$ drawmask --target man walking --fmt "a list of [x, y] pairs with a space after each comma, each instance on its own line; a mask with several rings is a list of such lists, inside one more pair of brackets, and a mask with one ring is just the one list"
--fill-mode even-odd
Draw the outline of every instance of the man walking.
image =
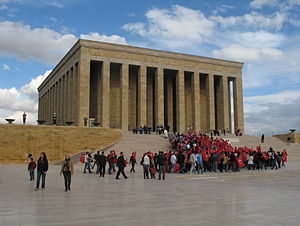
[[120, 174], [121, 172], [122, 174], [125, 179], [129, 178], [125, 175], [124, 171], [125, 165], [125, 161], [124, 157], [123, 152], [121, 152], [119, 157], [118, 158], [117, 163], [118, 171], [116, 177], [116, 179], [121, 179], [119, 178]]
[[104, 177], [105, 173], [105, 169], [107, 158], [104, 154], [104, 151], [102, 151], [98, 158], [99, 158], [99, 169], [100, 177]]
[[157, 160], [159, 167], [159, 179], [157, 180], [161, 180], [161, 174], [163, 174], [163, 180], [165, 180], [166, 164], [167, 159], [163, 152], [159, 152], [159, 154], [157, 158]]

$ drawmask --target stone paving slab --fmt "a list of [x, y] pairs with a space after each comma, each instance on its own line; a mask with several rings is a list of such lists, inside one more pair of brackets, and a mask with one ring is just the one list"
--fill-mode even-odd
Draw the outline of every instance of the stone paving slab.
[[64, 192], [63, 177], [59, 176], [59, 166], [51, 165], [47, 175], [46, 190], [34, 192], [35, 182], [29, 182], [25, 165], [0, 165], [0, 225], [300, 225], [300, 168], [298, 163], [290, 163], [286, 169], [248, 172], [247, 170], [237, 173], [212, 173], [201, 175], [188, 175], [168, 174], [165, 181], [143, 179], [141, 166], [137, 166], [137, 174], [130, 174], [128, 166], [125, 170], [130, 179], [115, 180], [115, 175], [100, 178], [95, 174], [82, 174], [82, 164], [75, 164], [75, 173], [72, 179], [72, 188], [70, 192]]

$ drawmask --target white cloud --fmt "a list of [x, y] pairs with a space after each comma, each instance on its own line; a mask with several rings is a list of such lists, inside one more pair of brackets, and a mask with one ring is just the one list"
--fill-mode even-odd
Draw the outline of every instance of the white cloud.
[[244, 99], [245, 117], [245, 123], [246, 133], [251, 134], [258, 135], [262, 133], [269, 135], [281, 133], [287, 133], [289, 128], [296, 128], [298, 131], [300, 128], [300, 91], [285, 91], [269, 95], [245, 97]]
[[71, 34], [65, 34], [63, 35], [50, 29], [46, 28], [32, 28], [28, 25], [16, 22], [4, 21], [0, 23], [0, 53], [4, 55], [13, 56], [23, 61], [28, 60], [36, 60], [50, 64], [56, 63], [65, 53], [77, 40], [75, 36]]
[[2, 66], [2, 70], [7, 70], [5, 71], [10, 70], [10, 68], [7, 64], [3, 64]]
[[250, 7], [258, 9], [259, 8], [263, 8], [261, 7], [268, 6], [273, 7], [277, 6], [278, 3], [277, 0], [254, 0], [250, 3]]
[[281, 29], [283, 25], [287, 18], [286, 14], [282, 12], [276, 12], [270, 15], [264, 15], [257, 12], [250, 12], [252, 13], [247, 13], [241, 16], [230, 16], [226, 17], [220, 16], [212, 16], [209, 18], [220, 26], [226, 28], [233, 26], [235, 26], [242, 25], [243, 27], [247, 26], [248, 28], [251, 27], [256, 29], [261, 28], [275, 30], [277, 31]]
[[233, 60], [245, 62], [254, 62], [258, 63], [261, 62], [266, 59], [271, 60], [277, 60], [282, 56], [282, 52], [280, 50], [272, 48], [249, 48], [236, 44], [231, 44], [231, 45], [222, 49], [218, 50], [214, 50], [213, 53], [214, 56], [220, 58], [232, 59]]
[[0, 123], [5, 122], [5, 118], [13, 118], [17, 119], [15, 123], [21, 123], [22, 115], [24, 111], [28, 115], [29, 123], [36, 123], [37, 116], [37, 112], [38, 104], [37, 105], [38, 93], [37, 88], [45, 78], [49, 75], [51, 71], [47, 71], [42, 75], [40, 75], [33, 79], [27, 84], [26, 84], [18, 90], [14, 87], [9, 89], [0, 89]]
[[209, 42], [212, 34], [213, 33], [214, 23], [205, 17], [203, 13], [199, 10], [195, 10], [191, 9], [178, 5], [174, 5], [171, 9], [158, 9], [154, 8], [146, 12], [147, 23], [141, 23], [140, 22], [134, 23], [130, 23], [123, 26], [123, 29], [139, 35], [145, 38], [149, 39], [153, 41], [161, 46], [172, 48], [178, 48], [186, 46], [193, 46], [198, 43]]
[[85, 39], [90, 40], [99, 41], [113, 43], [121, 44], [126, 45], [128, 44], [125, 38], [117, 35], [113, 35], [109, 36], [105, 35], [102, 35], [96, 32], [91, 32], [87, 34], [81, 34], [80, 37], [81, 39]]
[[4, 10], [9, 8], [5, 5], [1, 5], [0, 8], [0, 10]]
[[[66, 28], [61, 33], [47, 28], [33, 28], [30, 26], [19, 22], [3, 21], [0, 24], [0, 54], [7, 56], [12, 56], [24, 61], [33, 60], [39, 61], [48, 64], [54, 64], [58, 62], [70, 48], [74, 45], [77, 40], [76, 36], [70, 33], [66, 33]], [[95, 32], [92, 33], [79, 35], [83, 38], [91, 39], [95, 40], [123, 44], [127, 44], [126, 39], [120, 36], [114, 35], [110, 36], [102, 35]]]

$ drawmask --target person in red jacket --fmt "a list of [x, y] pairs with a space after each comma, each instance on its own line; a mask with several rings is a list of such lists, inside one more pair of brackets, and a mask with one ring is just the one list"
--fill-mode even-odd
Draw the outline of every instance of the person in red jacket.
[[35, 171], [36, 167], [36, 163], [31, 156], [30, 161], [28, 165], [28, 169], [29, 173], [30, 181], [33, 181], [34, 179]]

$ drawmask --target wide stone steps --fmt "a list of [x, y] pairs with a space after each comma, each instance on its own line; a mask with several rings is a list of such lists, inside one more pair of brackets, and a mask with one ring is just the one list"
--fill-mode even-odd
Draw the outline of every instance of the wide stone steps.
[[137, 134], [135, 135], [131, 132], [124, 132], [123, 131], [121, 141], [109, 148], [106, 152], [107, 153], [111, 150], [116, 150], [116, 151], [118, 155], [121, 151], [124, 152], [125, 158], [129, 159], [130, 156], [132, 152], [137, 152], [137, 157], [138, 161], [142, 157], [143, 153], [150, 151], [154, 153], [157, 152], [162, 151], [166, 151], [170, 150], [170, 146], [168, 140], [162, 136], [154, 133], [152, 134]]

